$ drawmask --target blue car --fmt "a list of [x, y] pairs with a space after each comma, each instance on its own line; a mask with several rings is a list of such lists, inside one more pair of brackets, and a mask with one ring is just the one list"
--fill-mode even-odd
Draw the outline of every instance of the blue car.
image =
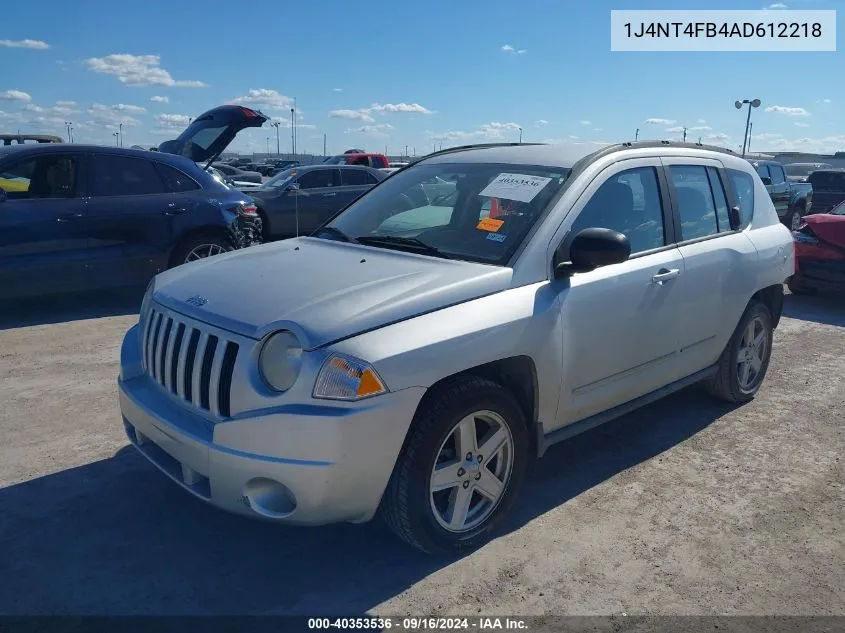
[[146, 284], [156, 273], [188, 262], [258, 243], [262, 234], [261, 221], [251, 197], [220, 182], [198, 164], [208, 165], [221, 154], [240, 130], [263, 125], [268, 118], [256, 110], [233, 105], [218, 107], [199, 116], [177, 139], [160, 144], [159, 152], [100, 146], [65, 144], [0, 146], [0, 299], [24, 296]]

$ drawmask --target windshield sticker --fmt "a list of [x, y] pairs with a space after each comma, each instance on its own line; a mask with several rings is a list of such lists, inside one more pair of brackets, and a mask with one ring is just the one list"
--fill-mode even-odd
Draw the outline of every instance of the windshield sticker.
[[528, 203], [550, 182], [552, 178], [519, 174], [501, 173], [478, 194], [482, 196], [500, 198]]
[[488, 233], [486, 239], [492, 241], [501, 243], [504, 242], [508, 235], [504, 234], [492, 233]]
[[487, 217], [482, 219], [477, 225], [477, 229], [495, 233], [499, 230], [504, 223], [504, 221]]

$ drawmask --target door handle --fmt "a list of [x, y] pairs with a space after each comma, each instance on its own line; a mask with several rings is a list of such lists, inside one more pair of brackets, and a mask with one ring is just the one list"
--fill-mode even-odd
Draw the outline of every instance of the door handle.
[[56, 218], [57, 222], [64, 223], [83, 218], [83, 214], [79, 213], [72, 213], [68, 214], [64, 214]]
[[322, 195], [324, 196], [322, 197], [333, 197], [337, 195], [336, 193], [326, 193]]
[[187, 210], [184, 208], [177, 208], [175, 205], [171, 204], [163, 211], [163, 215], [170, 216], [178, 215], [183, 213]]
[[667, 281], [677, 278], [680, 274], [680, 269], [670, 269], [662, 268], [651, 279], [652, 283], [659, 285], [663, 285]]

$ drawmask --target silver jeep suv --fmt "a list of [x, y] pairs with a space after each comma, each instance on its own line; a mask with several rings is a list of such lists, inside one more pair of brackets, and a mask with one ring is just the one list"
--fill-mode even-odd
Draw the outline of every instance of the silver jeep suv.
[[588, 154], [580, 148], [527, 144], [475, 146], [437, 152], [390, 176], [313, 234], [184, 265], [156, 276], [145, 296], [138, 324], [127, 332], [121, 351], [120, 403], [128, 439], [143, 455], [190, 493], [225, 510], [290, 524], [369, 521], [379, 509], [391, 528], [410, 544], [429, 552], [456, 551], [480, 544], [517, 499], [529, 459], [542, 455], [547, 447], [700, 380], [714, 396], [738, 404], [754, 397], [766, 374], [783, 299], [782, 283], [793, 271], [793, 243], [752, 165], [726, 150], [690, 144], [642, 142], [613, 145]]

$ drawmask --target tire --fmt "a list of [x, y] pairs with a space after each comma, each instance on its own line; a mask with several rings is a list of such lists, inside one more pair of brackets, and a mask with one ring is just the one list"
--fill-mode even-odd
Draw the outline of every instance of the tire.
[[791, 212], [788, 219], [787, 227], [794, 231], [798, 230], [800, 228], [802, 217], [800, 209], [796, 209]]
[[[731, 403], [744, 403], [753, 399], [765, 378], [771, 355], [773, 337], [772, 318], [768, 308], [759, 301], [751, 300], [718, 362], [718, 372], [704, 384], [708, 392], [715, 397]], [[755, 323], [754, 338], [762, 337], [761, 341], [766, 346], [760, 352], [761, 345], [747, 347], [746, 343], [752, 323]], [[740, 368], [740, 357], [756, 349]], [[759, 364], [755, 369], [754, 358]], [[748, 374], [744, 373], [746, 365], [748, 369]], [[748, 380], [742, 381], [745, 376]]]
[[221, 237], [207, 234], [190, 237], [186, 239], [175, 248], [171, 257], [171, 268], [193, 261], [233, 250], [233, 246], [230, 241]]
[[816, 293], [816, 289], [801, 284], [801, 282], [794, 276], [790, 276], [787, 280], [786, 284], [792, 294], [797, 295], [811, 295]]
[[[499, 384], [479, 377], [465, 377], [443, 385], [430, 394], [417, 412], [381, 503], [381, 514], [392, 531], [407, 543], [429, 554], [449, 555], [473, 549], [483, 543], [511, 508], [524, 478], [529, 454], [529, 439], [525, 416], [513, 396]], [[478, 452], [469, 441], [460, 442], [456, 429], [472, 415], [474, 422], [465, 422], [463, 428], [475, 427], [481, 448], [494, 437], [490, 434], [498, 429], [497, 438], [504, 441], [492, 457], [481, 454], [482, 462], [478, 462]], [[433, 492], [434, 469], [439, 460], [444, 476], [444, 489]], [[454, 508], [461, 499], [468, 503], [463, 523], [454, 513]], [[495, 502], [480, 490], [500, 492]], [[446, 478], [457, 483], [452, 486], [445, 485]], [[452, 528], [446, 525], [453, 519]]]

